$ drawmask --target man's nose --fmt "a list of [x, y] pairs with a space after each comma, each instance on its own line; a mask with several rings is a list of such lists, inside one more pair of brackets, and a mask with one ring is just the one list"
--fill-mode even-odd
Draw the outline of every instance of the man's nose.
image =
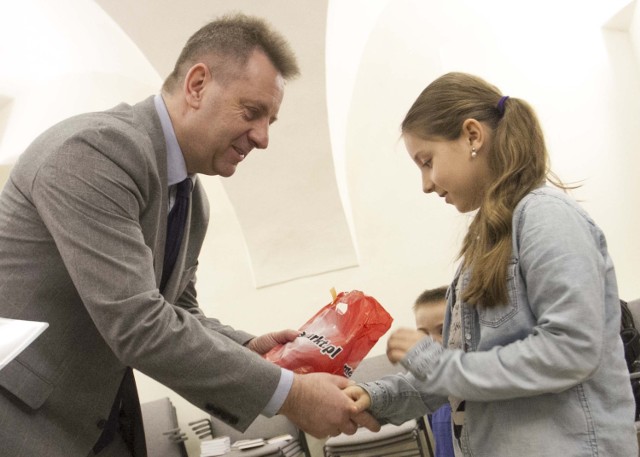
[[249, 137], [250, 141], [254, 144], [255, 148], [261, 149], [265, 149], [268, 147], [269, 139], [269, 122], [265, 119], [263, 122], [257, 123], [252, 128], [249, 133]]

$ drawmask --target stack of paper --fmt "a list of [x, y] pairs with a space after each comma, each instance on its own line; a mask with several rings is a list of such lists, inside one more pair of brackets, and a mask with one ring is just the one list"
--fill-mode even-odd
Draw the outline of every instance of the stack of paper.
[[266, 443], [270, 444], [274, 443], [278, 443], [280, 442], [293, 440], [293, 436], [289, 434], [282, 434], [284, 435], [279, 435], [268, 439], [267, 438]]
[[237, 449], [244, 450], [262, 446], [266, 444], [265, 440], [261, 438], [257, 438], [255, 439], [245, 439], [239, 440], [233, 443], [232, 448]]
[[[302, 449], [300, 443], [297, 439], [289, 439], [285, 436], [277, 437], [276, 441], [258, 439], [252, 440], [239, 440], [242, 441], [248, 441], [243, 446], [247, 445], [249, 441], [254, 441], [257, 447], [252, 448], [246, 447], [240, 448], [233, 445], [231, 452], [225, 455], [225, 457], [304, 457], [305, 454]], [[264, 444], [257, 444], [260, 440]]]
[[32, 342], [48, 327], [48, 323], [10, 319], [6, 318], [0, 318], [0, 370], [14, 358]]
[[201, 441], [201, 457], [207, 457], [220, 456], [230, 451], [231, 448], [230, 443], [230, 437], [223, 437], [207, 440]]

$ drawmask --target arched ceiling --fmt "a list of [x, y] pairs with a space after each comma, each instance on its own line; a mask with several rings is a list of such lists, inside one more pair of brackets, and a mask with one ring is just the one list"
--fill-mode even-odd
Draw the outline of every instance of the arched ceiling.
[[[70, 115], [90, 98], [100, 102], [118, 97], [131, 102], [134, 94], [153, 93], [170, 70], [185, 41], [200, 26], [221, 14], [238, 11], [264, 17], [288, 38], [300, 60], [302, 77], [288, 84], [279, 120], [272, 129], [269, 150], [255, 152], [238, 170], [235, 176], [221, 181], [243, 233], [255, 283], [259, 287], [357, 265], [358, 259], [350, 225], [350, 210], [336, 179], [345, 165], [335, 159], [336, 144], [332, 145], [327, 108], [327, 29], [335, 26], [335, 20], [327, 27], [328, 10], [346, 2], [325, 0], [184, 0], [139, 0], [132, 2], [117, 0], [60, 0], [54, 4], [44, 0], [24, 0], [0, 17], [0, 30], [19, 23], [10, 36], [17, 36], [27, 50], [12, 46], [8, 36], [4, 38], [3, 61], [8, 62], [0, 81], [0, 143], [11, 135], [11, 151], [20, 149], [13, 144], [14, 125], [6, 121], [11, 117], [32, 138], [51, 122], [40, 118], [41, 110], [51, 109], [41, 100], [52, 92], [64, 92], [65, 105], [55, 105], [56, 116]], [[387, 0], [367, 0], [366, 12], [355, 6], [341, 6], [338, 14], [344, 30], [368, 20], [372, 24], [381, 10], [392, 4]], [[85, 39], [89, 42], [77, 57], [52, 53], [48, 58], [35, 55], [52, 38], [46, 27], [56, 28], [60, 40], [75, 44]], [[348, 55], [334, 74], [332, 81], [349, 78], [358, 63], [359, 55]], [[618, 0], [618, 4], [631, 4], [608, 24], [612, 28], [626, 29], [634, 2]], [[125, 40], [135, 45], [134, 59], [113, 63], [113, 55], [121, 51]], [[15, 69], [33, 66], [29, 73], [41, 84], [11, 79]], [[72, 74], [52, 75], [52, 68], [62, 60], [72, 69]], [[5, 56], [16, 52], [25, 58], [17, 65]], [[349, 109], [350, 94], [341, 98], [342, 115]], [[100, 34], [107, 22], [120, 33]], [[351, 49], [358, 30], [350, 34], [344, 48]], [[28, 6], [36, 9], [31, 12], [20, 12]], [[364, 161], [368, 151], [358, 151]], [[364, 32], [359, 39], [364, 43], [368, 38]], [[71, 26], [85, 30], [72, 33]], [[68, 31], [60, 18], [66, 18]], [[82, 66], [91, 63], [88, 70]]]
[[[90, 27], [107, 28], [100, 21], [111, 22], [112, 28], [121, 30], [140, 51], [136, 61], [155, 69], [157, 75], [151, 78], [147, 71], [135, 67], [126, 69], [127, 78], [138, 79], [152, 89], [146, 95], [159, 91], [159, 83], [169, 72], [188, 37], [207, 22], [223, 14], [240, 11], [265, 18], [289, 40], [299, 60], [302, 76], [288, 83], [278, 121], [271, 129], [269, 149], [255, 152], [239, 168], [232, 178], [221, 180], [243, 233], [256, 286], [260, 287], [357, 265], [357, 254], [337, 184], [330, 140], [326, 102], [325, 39], [328, 0], [300, 0], [284, 3], [280, 0], [189, 0], [178, 3], [172, 0], [138, 0], [133, 3], [114, 0], [62, 0], [55, 8], [40, 0], [25, 0], [36, 10], [43, 25], [49, 17], [61, 40], [73, 41], [86, 40], [84, 54], [73, 62], [73, 73], [62, 75], [61, 83], [74, 95], [65, 99], [77, 112], [86, 111], [75, 104], [73, 98], [98, 97], [110, 87], [122, 87], [128, 84], [110, 84], [109, 80], [121, 73], [121, 69], [103, 67], [104, 75], [88, 74], [80, 81], [82, 62], [92, 60], [94, 66], [100, 66], [100, 56], [121, 45], [116, 39], [118, 34], [109, 30], [110, 44]], [[85, 27], [65, 34], [63, 20], [75, 16], [75, 27]], [[0, 98], [0, 116], [12, 108], [12, 97]], [[23, 111], [33, 112], [37, 97], [27, 96], [29, 103], [22, 102]], [[53, 87], [47, 82], [30, 88], [44, 92]], [[38, 132], [28, 132], [32, 139], [45, 125], [38, 127]], [[73, 91], [69, 85], [77, 85], [79, 91]], [[140, 93], [140, 84], [136, 84], [136, 93]], [[59, 107], [61, 117], [65, 107]]]
[[232, 178], [222, 181], [243, 230], [257, 286], [264, 286], [296, 278], [357, 265], [357, 258], [337, 186], [328, 130], [325, 75], [325, 42], [327, 0], [301, 0], [288, 3], [284, 9], [280, 0], [225, 0], [221, 1], [193, 0], [181, 3], [179, 9], [173, 0], [144, 0], [133, 2], [122, 2], [118, 0], [95, 0], [132, 39], [163, 78], [171, 71], [175, 60], [188, 37], [203, 24], [224, 13], [240, 11], [265, 18], [289, 40], [299, 59], [302, 76], [288, 85], [278, 121], [272, 129], [269, 149], [256, 152], [238, 170]]

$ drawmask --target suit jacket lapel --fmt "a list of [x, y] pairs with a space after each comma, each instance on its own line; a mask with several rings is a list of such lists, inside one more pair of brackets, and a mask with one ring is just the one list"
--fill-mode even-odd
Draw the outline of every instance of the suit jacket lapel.
[[160, 284], [162, 273], [165, 245], [167, 233], [168, 201], [169, 201], [168, 192], [167, 152], [162, 127], [154, 103], [154, 97], [152, 96], [134, 106], [134, 112], [136, 117], [136, 121], [146, 130], [151, 141], [156, 155], [157, 169], [162, 191], [160, 211], [160, 216], [157, 222], [155, 242], [152, 247], [154, 255], [154, 271], [157, 284]]

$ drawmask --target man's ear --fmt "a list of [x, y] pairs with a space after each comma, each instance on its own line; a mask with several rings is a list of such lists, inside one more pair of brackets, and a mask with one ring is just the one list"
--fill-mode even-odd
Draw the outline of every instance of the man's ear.
[[468, 141], [470, 146], [480, 150], [485, 139], [487, 134], [484, 125], [475, 119], [469, 118], [464, 121], [462, 127], [462, 134]]
[[183, 89], [187, 103], [191, 107], [196, 108], [199, 106], [202, 99], [203, 92], [207, 83], [211, 76], [207, 65], [203, 63], [197, 63], [189, 69], [185, 76]]

